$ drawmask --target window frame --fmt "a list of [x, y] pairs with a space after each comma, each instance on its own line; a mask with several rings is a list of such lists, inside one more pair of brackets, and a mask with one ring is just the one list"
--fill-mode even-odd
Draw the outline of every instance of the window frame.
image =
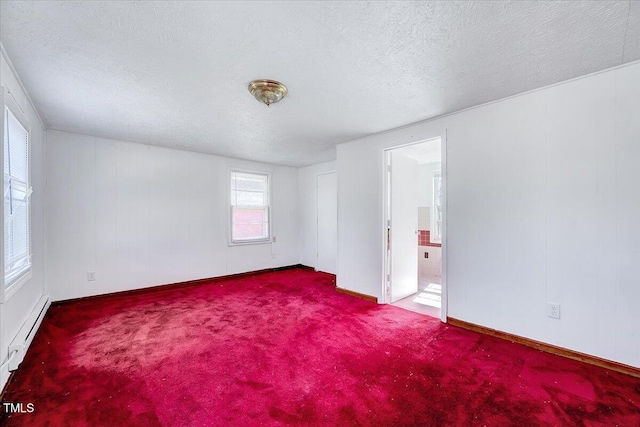
[[[442, 175], [441, 171], [435, 171], [432, 175], [432, 209], [430, 215], [430, 225], [431, 229], [429, 234], [430, 238], [430, 243], [441, 244], [442, 242], [443, 213], [442, 194]], [[436, 212], [436, 200], [438, 199], [436, 193], [436, 178], [439, 177], [440, 181], [440, 206], [441, 210], [440, 231], [440, 235], [436, 235], [437, 226], [438, 222]]]
[[[32, 134], [30, 124], [25, 114], [19, 106], [11, 94], [5, 87], [2, 87], [2, 92], [0, 102], [2, 109], [2, 118], [0, 121], [0, 128], [3, 138], [3, 150], [0, 156], [3, 166], [3, 177], [4, 175], [4, 137], [7, 124], [6, 120], [7, 116], [6, 110], [10, 111], [15, 118], [23, 127], [27, 132], [28, 136], [27, 143], [27, 201], [27, 225], [29, 233], [28, 243], [29, 263], [27, 267], [17, 275], [11, 283], [7, 286], [5, 272], [5, 244], [4, 235], [0, 247], [0, 256], [2, 257], [3, 273], [0, 280], [0, 303], [4, 303], [17, 293], [20, 288], [31, 279], [33, 266], [33, 250], [32, 245], [33, 241], [32, 232], [32, 177], [31, 173], [32, 155]], [[0, 214], [3, 225], [5, 219], [4, 210], [4, 206]]]
[[[228, 212], [228, 222], [229, 226], [228, 233], [228, 246], [242, 246], [249, 245], [268, 244], [272, 243], [272, 174], [270, 171], [236, 168], [229, 168], [227, 175]], [[233, 237], [233, 211], [234, 207], [232, 203], [232, 178], [234, 173], [239, 173], [266, 176], [267, 180], [267, 202], [266, 206], [268, 218], [267, 225], [267, 237], [265, 238], [234, 240]]]

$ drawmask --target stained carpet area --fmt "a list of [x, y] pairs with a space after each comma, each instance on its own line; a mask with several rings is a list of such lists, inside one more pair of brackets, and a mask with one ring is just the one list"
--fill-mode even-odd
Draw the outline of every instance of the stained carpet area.
[[6, 402], [34, 403], [34, 413], [3, 414], [1, 422], [9, 426], [275, 426], [429, 426], [640, 425], [640, 380], [534, 350], [519, 345], [442, 324], [439, 320], [391, 306], [378, 305], [335, 292], [334, 276], [303, 269], [295, 269], [132, 296], [83, 301], [51, 308], [6, 395]]

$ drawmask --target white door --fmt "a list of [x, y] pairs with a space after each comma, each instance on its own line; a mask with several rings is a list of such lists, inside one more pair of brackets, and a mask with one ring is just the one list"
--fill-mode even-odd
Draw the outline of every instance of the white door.
[[390, 196], [390, 269], [391, 303], [418, 292], [417, 230], [418, 226], [418, 162], [396, 152], [391, 151]]
[[334, 274], [337, 274], [337, 178], [336, 173], [317, 175], [317, 251], [316, 270]]

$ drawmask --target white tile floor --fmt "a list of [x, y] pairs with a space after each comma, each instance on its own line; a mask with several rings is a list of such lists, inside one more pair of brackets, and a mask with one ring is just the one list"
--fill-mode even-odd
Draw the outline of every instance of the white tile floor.
[[420, 278], [419, 281], [418, 292], [393, 303], [393, 305], [401, 308], [438, 318], [440, 317], [441, 299], [441, 276], [432, 276], [425, 278]]

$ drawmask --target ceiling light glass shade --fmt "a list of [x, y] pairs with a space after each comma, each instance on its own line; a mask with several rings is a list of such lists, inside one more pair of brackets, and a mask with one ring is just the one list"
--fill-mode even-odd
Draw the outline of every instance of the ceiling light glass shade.
[[248, 89], [253, 96], [259, 101], [267, 105], [268, 106], [279, 101], [287, 95], [288, 91], [286, 87], [281, 83], [273, 80], [262, 79], [253, 81], [249, 84]]

